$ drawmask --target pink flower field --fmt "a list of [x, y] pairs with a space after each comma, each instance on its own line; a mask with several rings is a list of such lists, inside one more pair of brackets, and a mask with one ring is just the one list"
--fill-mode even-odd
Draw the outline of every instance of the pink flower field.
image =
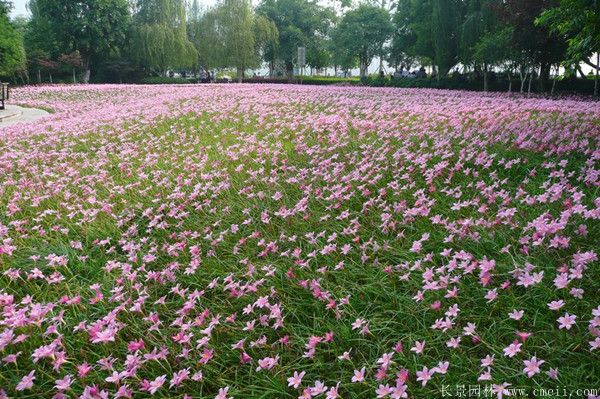
[[0, 128], [0, 398], [213, 398], [217, 399], [356, 398], [541, 397], [543, 390], [555, 390], [554, 397], [598, 398], [600, 392], [600, 102], [514, 98], [507, 95], [449, 91], [233, 84], [162, 86], [54, 86], [16, 89], [11, 101], [54, 111], [37, 122]]

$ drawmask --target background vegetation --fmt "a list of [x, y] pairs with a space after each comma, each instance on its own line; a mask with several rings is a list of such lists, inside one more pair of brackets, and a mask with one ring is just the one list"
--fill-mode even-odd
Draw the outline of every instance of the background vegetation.
[[[297, 48], [306, 47], [308, 72], [321, 75], [328, 68], [333, 68], [336, 76], [358, 67], [363, 82], [377, 85], [474, 88], [484, 90], [552, 91], [565, 88], [576, 91], [581, 87], [598, 95], [598, 80], [600, 41], [600, 4], [595, 0], [410, 0], [351, 2], [347, 0], [333, 1], [328, 7], [314, 0], [263, 0], [255, 7], [247, 0], [220, 0], [213, 7], [203, 8], [198, 1], [168, 0], [29, 0], [30, 19], [9, 20], [11, 1], [0, 0], [0, 76], [18, 83], [65, 82], [139, 82], [146, 77], [191, 76], [213, 76], [216, 70], [227, 70], [241, 82], [248, 71], [267, 65], [270, 78], [290, 78], [298, 71]], [[367, 80], [368, 70], [374, 59], [379, 59], [379, 75], [394, 73], [398, 76], [420, 69], [418, 80], [380, 78]], [[577, 83], [574, 78], [588, 78], [581, 67], [586, 64], [592, 68], [594, 83]], [[387, 70], [381, 60], [387, 60]], [[434, 80], [422, 80], [426, 75]]]

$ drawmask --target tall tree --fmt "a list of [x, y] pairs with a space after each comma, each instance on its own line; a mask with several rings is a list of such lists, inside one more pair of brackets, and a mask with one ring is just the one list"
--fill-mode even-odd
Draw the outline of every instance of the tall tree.
[[388, 49], [388, 63], [394, 66], [396, 70], [410, 69], [416, 57], [415, 50], [415, 45], [417, 38], [412, 26], [412, 5], [410, 0], [399, 0], [396, 6], [396, 12], [393, 14], [392, 21], [394, 29], [390, 45]]
[[[514, 59], [510, 46], [510, 42], [512, 34], [512, 29], [506, 26], [501, 29], [491, 30], [486, 31], [473, 47], [471, 58], [474, 63], [482, 65], [484, 81], [484, 91], [488, 91], [488, 76], [490, 68], [494, 66], [500, 66], [509, 63]], [[510, 67], [508, 71], [509, 81], [511, 78]], [[509, 86], [509, 91], [512, 89]]]
[[335, 15], [332, 9], [320, 6], [316, 0], [263, 0], [258, 7], [257, 12], [267, 17], [273, 21], [279, 33], [279, 45], [271, 49], [266, 54], [267, 60], [272, 66], [278, 58], [284, 61], [288, 75], [292, 75], [297, 53], [297, 48], [303, 46], [309, 48], [313, 42], [320, 40], [320, 38], [327, 37], [333, 23]]
[[11, 8], [9, 2], [0, 2], [0, 76], [13, 76], [17, 71], [22, 70], [25, 66], [25, 54], [22, 35], [12, 24], [8, 17]]
[[56, 65], [53, 63], [47, 63], [51, 60], [57, 59], [60, 53], [60, 46], [55, 37], [52, 24], [45, 18], [41, 14], [36, 0], [30, 0], [28, 6], [31, 16], [30, 20], [26, 26], [24, 36], [24, 43], [27, 56], [29, 70], [37, 76], [37, 83], [42, 83], [42, 71], [47, 72], [47, 65]]
[[347, 12], [342, 19], [332, 35], [332, 40], [338, 44], [337, 47], [344, 49], [349, 53], [354, 55], [359, 59], [360, 73], [361, 79], [367, 76], [368, 67], [375, 55], [379, 54], [382, 46], [388, 39], [393, 31], [389, 13], [383, 8], [366, 4], [362, 4], [356, 9]]
[[391, 53], [390, 58], [397, 60], [401, 60], [405, 58], [408, 61], [415, 59], [419, 59], [422, 64], [432, 64], [435, 57], [435, 52], [432, 35], [432, 0], [398, 0], [393, 18], [394, 30], [390, 48]]
[[206, 73], [215, 68], [223, 66], [222, 58], [223, 60], [224, 46], [220, 39], [218, 25], [218, 11], [214, 8], [206, 11], [199, 16], [194, 18], [190, 23], [190, 39], [197, 50], [198, 58], [198, 64]]
[[225, 47], [225, 54], [224, 64], [234, 66], [237, 71], [238, 82], [242, 82], [244, 76], [244, 72], [247, 68], [256, 66], [259, 62], [255, 49], [254, 24], [253, 12], [251, 4], [249, 0], [222, 0], [218, 7], [221, 37]]
[[498, 24], [498, 20], [493, 13], [493, 5], [500, 0], [467, 0], [466, 12], [460, 27], [459, 48], [459, 59], [462, 64], [471, 66], [480, 67], [477, 65], [473, 65], [475, 48], [476, 44], [486, 35], [488, 40], [491, 37], [490, 32], [494, 31]]
[[[88, 83], [93, 62], [100, 61], [112, 52], [117, 51], [126, 39], [130, 21], [129, 6], [127, 0], [34, 0], [29, 8], [37, 10], [32, 15], [32, 24], [50, 30], [60, 53], [71, 53], [78, 50], [82, 58], [84, 73], [83, 81]], [[34, 21], [39, 17], [44, 21]]]
[[257, 15], [254, 11], [249, 0], [222, 0], [222, 1], [202, 15], [194, 28], [197, 32], [197, 38], [194, 42], [198, 49], [200, 62], [207, 70], [218, 67], [232, 67], [236, 68], [239, 83], [243, 80], [246, 69], [259, 67], [261, 60], [261, 56], [269, 46], [274, 46], [277, 42], [277, 30], [272, 21], [261, 15]]
[[540, 90], [544, 90], [550, 74], [551, 67], [561, 62], [565, 58], [566, 44], [564, 38], [551, 33], [547, 27], [534, 25], [536, 18], [545, 11], [558, 5], [558, 0], [503, 0], [497, 8], [497, 12], [501, 20], [512, 27], [513, 35], [511, 39], [511, 46], [523, 61], [523, 65], [529, 64], [540, 71]]
[[450, 70], [457, 62], [457, 27], [459, 24], [459, 13], [458, 15], [459, 3], [455, 0], [432, 0], [432, 38], [435, 56], [434, 60], [438, 68], [438, 78], [446, 76]]
[[331, 65], [332, 59], [329, 49], [327, 40], [324, 38], [317, 38], [316, 40], [312, 41], [309, 45], [306, 50], [306, 61], [307, 65], [314, 69], [318, 72], [318, 71]]
[[[600, 1], [596, 0], [560, 0], [558, 6], [544, 11], [536, 21], [537, 25], [544, 25], [549, 27], [551, 31], [559, 34], [566, 38], [567, 42], [567, 47], [568, 63], [577, 64], [584, 62], [591, 66], [595, 69], [595, 75], [594, 94], [597, 98], [599, 94], [600, 56]], [[590, 60], [595, 52], [595, 63]]]
[[169, 68], [186, 68], [194, 66], [197, 60], [197, 52], [193, 45], [188, 39], [187, 34], [185, 0], [134, 0], [133, 55], [138, 64], [148, 71], [160, 74], [166, 73]]

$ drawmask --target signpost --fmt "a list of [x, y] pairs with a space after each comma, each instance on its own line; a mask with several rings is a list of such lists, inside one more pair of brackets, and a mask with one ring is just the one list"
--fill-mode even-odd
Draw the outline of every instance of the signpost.
[[5, 101], [9, 99], [9, 90], [8, 83], [4, 83], [0, 82], [0, 110], [4, 110], [5, 108]]
[[298, 65], [300, 69], [300, 84], [302, 84], [302, 80], [306, 63], [306, 48], [304, 47], [298, 47]]

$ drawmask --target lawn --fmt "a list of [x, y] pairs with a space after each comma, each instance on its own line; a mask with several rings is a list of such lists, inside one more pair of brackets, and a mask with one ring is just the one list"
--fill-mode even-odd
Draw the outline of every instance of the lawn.
[[227, 85], [125, 86], [57, 86], [16, 89], [12, 97], [18, 104], [54, 110], [49, 117], [28, 125], [14, 125], [0, 130], [0, 398], [295, 398], [423, 398], [470, 397], [596, 397], [600, 387], [600, 102], [512, 97], [507, 95], [412, 89], [233, 84]]

